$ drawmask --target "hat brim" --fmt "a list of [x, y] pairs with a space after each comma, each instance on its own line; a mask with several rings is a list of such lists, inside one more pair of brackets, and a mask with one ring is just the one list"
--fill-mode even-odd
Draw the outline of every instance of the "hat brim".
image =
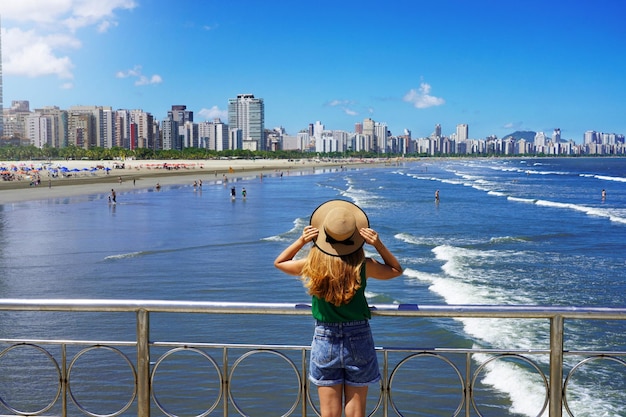
[[[319, 233], [316, 239], [313, 240], [315, 246], [325, 253], [332, 256], [342, 256], [349, 255], [357, 251], [363, 246], [365, 242], [358, 230], [369, 227], [369, 219], [363, 210], [355, 204], [348, 201], [336, 199], [327, 201], [316, 208], [311, 215], [310, 221], [310, 225], [318, 229]], [[350, 239], [353, 244], [346, 244], [339, 242], [331, 243], [327, 241], [327, 236], [323, 226], [324, 221], [328, 213], [335, 208], [342, 208], [348, 210], [353, 214], [356, 221], [356, 229], [354, 234]]]

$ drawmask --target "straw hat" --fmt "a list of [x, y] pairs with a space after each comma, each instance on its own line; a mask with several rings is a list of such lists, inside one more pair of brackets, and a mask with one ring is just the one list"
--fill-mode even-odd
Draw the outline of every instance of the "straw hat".
[[310, 225], [318, 229], [319, 233], [317, 237], [314, 241], [315, 246], [325, 253], [332, 256], [342, 256], [351, 254], [359, 250], [364, 245], [364, 240], [358, 230], [369, 227], [369, 221], [364, 211], [354, 204], [348, 201], [340, 200], [331, 200], [322, 204], [313, 211], [310, 221]]

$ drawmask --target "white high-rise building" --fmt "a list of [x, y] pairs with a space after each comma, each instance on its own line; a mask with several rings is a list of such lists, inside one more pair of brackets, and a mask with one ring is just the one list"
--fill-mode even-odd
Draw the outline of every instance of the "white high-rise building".
[[466, 141], [469, 137], [468, 132], [469, 128], [467, 124], [458, 124], [456, 128], [456, 141], [459, 142]]
[[544, 153], [546, 148], [547, 143], [546, 136], [543, 132], [537, 132], [534, 139], [534, 143], [535, 151], [538, 153]]
[[51, 139], [51, 132], [49, 126], [49, 119], [41, 114], [35, 113], [25, 118], [26, 126], [26, 136], [29, 140], [31, 144], [38, 148], [43, 148], [46, 144], [50, 145]]
[[377, 143], [377, 150], [382, 153], [386, 153], [388, 134], [388, 128], [386, 123], [375, 122], [374, 127], [375, 142]]
[[207, 121], [199, 123], [199, 129], [200, 146], [210, 150], [221, 151], [230, 149], [229, 146], [229, 130], [227, 125], [223, 123], [218, 117], [211, 122]]
[[228, 124], [231, 129], [241, 129], [243, 140], [243, 148], [254, 151], [259, 150], [267, 150], [267, 145], [265, 140], [264, 123], [264, 104], [263, 99], [256, 98], [251, 94], [240, 94], [234, 99], [229, 99], [228, 108]]

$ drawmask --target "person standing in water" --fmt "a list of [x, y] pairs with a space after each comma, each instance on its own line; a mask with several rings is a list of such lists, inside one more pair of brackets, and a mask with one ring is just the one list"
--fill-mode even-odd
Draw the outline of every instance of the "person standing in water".
[[[356, 204], [342, 200], [331, 200], [316, 208], [311, 216], [310, 225], [306, 226], [301, 235], [274, 260], [275, 267], [287, 274], [301, 276], [305, 286], [312, 297], [312, 314], [315, 319], [315, 330], [311, 347], [309, 366], [309, 380], [318, 387], [321, 417], [340, 417], [345, 410], [345, 417], [364, 417], [366, 413], [366, 400], [369, 384], [377, 383], [381, 377], [369, 321], [371, 314], [365, 295], [365, 290], [368, 277], [385, 280], [400, 276], [403, 270], [397, 259], [380, 240], [377, 232], [370, 228], [367, 216]], [[382, 259], [383, 263], [365, 256], [363, 247], [365, 243], [374, 247]], [[310, 242], [314, 243], [305, 258], [294, 259], [297, 253]]]

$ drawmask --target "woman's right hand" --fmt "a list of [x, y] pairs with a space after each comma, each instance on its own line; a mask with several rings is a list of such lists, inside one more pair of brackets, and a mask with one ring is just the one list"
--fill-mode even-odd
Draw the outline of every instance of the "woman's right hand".
[[319, 233], [318, 229], [314, 227], [309, 225], [304, 228], [301, 236], [305, 244], [311, 241], [317, 237]]

